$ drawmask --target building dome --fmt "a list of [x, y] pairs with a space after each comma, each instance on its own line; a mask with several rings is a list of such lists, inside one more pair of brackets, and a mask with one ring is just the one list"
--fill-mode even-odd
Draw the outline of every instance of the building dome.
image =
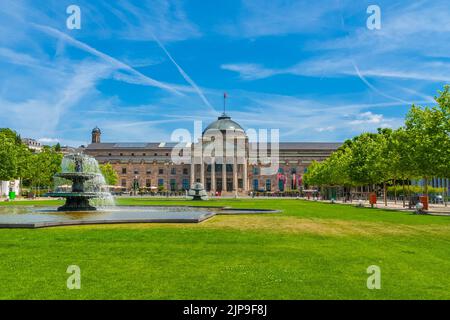
[[204, 134], [209, 131], [217, 131], [215, 130], [224, 131], [236, 131], [243, 132], [244, 134], [245, 131], [238, 123], [232, 120], [229, 116], [224, 113], [222, 115], [218, 117], [218, 119], [207, 126], [203, 132], [203, 134]]
[[98, 127], [97, 125], [92, 131], [93, 135], [95, 133], [101, 133], [101, 131]]

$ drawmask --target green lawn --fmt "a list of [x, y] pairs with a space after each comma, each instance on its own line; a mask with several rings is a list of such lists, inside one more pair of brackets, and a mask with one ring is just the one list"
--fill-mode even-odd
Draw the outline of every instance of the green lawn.
[[[47, 228], [43, 229], [0, 229], [0, 299], [43, 299], [241, 299], [450, 299], [450, 217], [420, 216], [406, 213], [293, 200], [211, 200], [207, 202], [192, 202], [180, 200], [120, 199], [118, 203], [124, 205], [202, 205], [281, 209], [283, 213], [258, 215], [218, 216], [199, 224], [134, 224]], [[381, 266], [382, 290], [368, 290], [366, 286], [366, 268], [371, 265]], [[74, 264], [81, 267], [81, 290], [66, 289], [67, 266]], [[59, 203], [46, 201], [35, 204], [46, 205]]]

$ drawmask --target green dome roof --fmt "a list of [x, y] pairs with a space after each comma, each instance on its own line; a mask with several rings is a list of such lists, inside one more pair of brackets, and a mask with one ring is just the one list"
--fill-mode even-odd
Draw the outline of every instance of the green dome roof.
[[203, 132], [204, 135], [208, 130], [214, 131], [212, 130], [218, 130], [222, 131], [231, 130], [244, 132], [245, 130], [236, 122], [230, 119], [232, 118], [230, 117], [224, 113], [222, 115], [218, 117], [218, 119], [207, 126]]

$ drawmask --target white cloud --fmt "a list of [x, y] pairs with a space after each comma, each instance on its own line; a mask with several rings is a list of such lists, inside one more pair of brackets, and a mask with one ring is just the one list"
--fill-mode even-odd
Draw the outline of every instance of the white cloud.
[[324, 1], [320, 3], [304, 0], [277, 0], [265, 1], [243, 0], [240, 10], [238, 21], [233, 21], [221, 26], [219, 30], [224, 33], [237, 37], [246, 37], [248, 38], [266, 36], [274, 36], [298, 33], [315, 33], [322, 29], [326, 29], [330, 28], [330, 24], [338, 21], [336, 11], [340, 6], [340, 2]]
[[382, 124], [384, 120], [384, 116], [381, 114], [373, 114], [373, 113], [369, 111], [357, 115], [355, 120], [350, 121], [350, 124], [354, 125], [367, 124], [378, 124], [376, 125]]
[[[196, 25], [190, 21], [183, 7], [183, 2], [178, 0], [143, 0], [136, 4], [131, 1], [106, 1], [96, 1], [94, 5], [86, 4], [90, 7], [91, 13], [91, 17], [96, 19], [97, 28], [102, 25], [102, 32], [105, 37], [118, 38], [141, 41], [153, 41], [153, 35], [164, 41], [181, 41], [200, 37], [201, 33]], [[112, 23], [116, 26], [113, 28], [107, 27]]]
[[316, 129], [316, 131], [321, 132], [334, 131], [335, 129], [335, 127], [333, 126], [328, 126], [326, 127], [320, 127]]
[[154, 39], [158, 44], [159, 46], [164, 52], [172, 63], [174, 64], [178, 71], [185, 80], [187, 82], [188, 82], [201, 99], [208, 108], [213, 109], [213, 108], [205, 96], [202, 91], [197, 85], [189, 76], [179, 65], [161, 42], [155, 36]]
[[170, 91], [173, 93], [179, 94], [179, 92], [168, 84], [158, 81], [149, 77], [145, 75], [128, 65], [104, 53], [99, 51], [92, 47], [56, 29], [46, 26], [31, 24], [36, 28], [54, 37], [59, 40], [63, 40], [70, 44], [91, 54], [103, 60], [108, 63], [115, 68], [129, 72], [131, 74], [144, 85], [148, 85], [156, 87]]
[[55, 144], [59, 142], [59, 139], [57, 138], [42, 137], [37, 139], [40, 143], [44, 144], [51, 145]]
[[254, 80], [266, 78], [278, 74], [283, 73], [283, 71], [265, 68], [259, 64], [247, 63], [237, 63], [235, 64], [222, 64], [221, 67], [222, 69], [239, 73], [240, 78], [244, 80]]

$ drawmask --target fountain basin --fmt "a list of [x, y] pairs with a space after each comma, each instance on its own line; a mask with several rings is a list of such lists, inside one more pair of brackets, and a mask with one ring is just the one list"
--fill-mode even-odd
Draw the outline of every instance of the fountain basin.
[[59, 226], [82, 225], [105, 224], [144, 223], [199, 223], [215, 216], [223, 214], [228, 215], [268, 214], [281, 212], [277, 210], [251, 209], [236, 209], [225, 207], [200, 207], [178, 206], [122, 206], [110, 207], [88, 212], [72, 211], [59, 212], [55, 207], [40, 208], [29, 206], [0, 206], [0, 228], [37, 228]]
[[127, 206], [106, 208], [91, 212], [69, 211], [62, 212], [54, 207], [43, 208], [27, 207], [11, 207], [0, 207], [0, 228], [38, 228], [56, 226], [83, 225], [102, 224], [135, 223], [198, 223], [214, 216], [217, 213], [205, 208], [175, 207], [147, 207]]
[[[59, 191], [46, 193], [46, 196], [52, 197], [65, 198], [66, 200], [65, 204], [57, 209], [59, 211], [64, 211], [68, 212], [73, 211], [95, 211], [97, 210], [96, 206], [92, 205], [89, 200], [94, 199], [113, 200], [112, 195], [108, 192], [101, 191], [105, 185], [105, 180], [102, 174], [97, 161], [92, 157], [79, 153], [75, 153], [64, 156], [61, 167], [62, 172], [55, 174], [53, 178], [57, 179], [61, 178], [66, 180], [70, 180], [72, 184], [70, 191], [59, 192]], [[57, 186], [55, 189], [58, 190]]]

